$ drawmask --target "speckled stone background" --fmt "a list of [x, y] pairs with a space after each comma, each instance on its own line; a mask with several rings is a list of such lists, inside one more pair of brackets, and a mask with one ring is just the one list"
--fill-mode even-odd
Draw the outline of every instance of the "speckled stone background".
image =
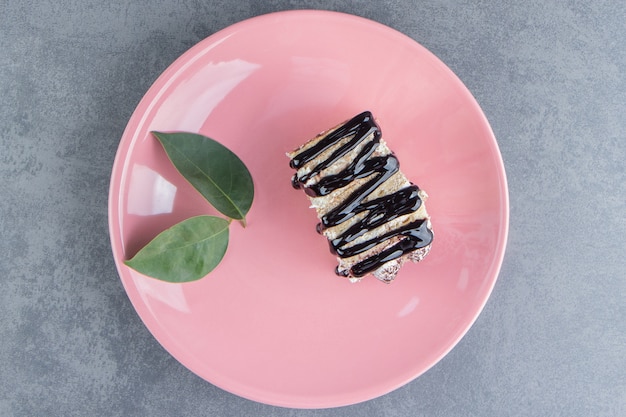
[[[464, 416], [626, 416], [626, 18], [624, 1], [299, 1], [88, 0], [0, 0], [0, 377], [0, 416]], [[433, 51], [459, 75], [481, 104], [498, 138], [509, 179], [511, 210], [509, 245], [499, 280], [482, 315], [459, 345], [430, 371], [408, 385], [372, 401], [338, 409], [296, 410], [273, 407], [238, 398], [196, 377], [162, 349], [137, 317], [119, 281], [110, 250], [107, 221], [107, 194], [114, 155], [125, 124], [147, 88], [172, 61], [198, 41], [235, 22], [263, 13], [294, 8], [336, 9], [373, 19], [402, 31]]]

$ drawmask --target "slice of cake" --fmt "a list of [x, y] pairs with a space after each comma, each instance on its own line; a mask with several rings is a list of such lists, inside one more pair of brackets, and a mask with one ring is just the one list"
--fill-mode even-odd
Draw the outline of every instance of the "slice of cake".
[[427, 194], [409, 181], [399, 169], [399, 161], [384, 142], [380, 129], [370, 111], [366, 111], [343, 123], [319, 135], [288, 154], [290, 165], [296, 172], [292, 179], [293, 188], [302, 188], [309, 197], [320, 221], [316, 229], [328, 239], [332, 253], [336, 254], [339, 264], [336, 269], [337, 275], [347, 277], [354, 283], [370, 273], [383, 282], [391, 282], [404, 262], [410, 260], [417, 262], [423, 259], [430, 250], [433, 234], [425, 205]]

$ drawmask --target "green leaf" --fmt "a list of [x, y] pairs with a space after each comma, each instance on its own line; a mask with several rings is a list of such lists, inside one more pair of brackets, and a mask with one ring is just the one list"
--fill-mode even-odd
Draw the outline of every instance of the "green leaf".
[[240, 220], [245, 224], [245, 217], [251, 206], [254, 194], [253, 182], [250, 173], [242, 161], [230, 150], [216, 141], [202, 135], [184, 132], [172, 133], [152, 132], [162, 145], [171, 161], [179, 172], [220, 212], [230, 218]]
[[125, 261], [125, 264], [141, 273], [160, 280], [176, 283], [193, 281], [202, 278], [216, 267], [224, 256], [229, 241], [229, 221], [219, 217], [203, 215], [190, 218], [179, 223], [159, 234], [135, 255], [132, 259]]

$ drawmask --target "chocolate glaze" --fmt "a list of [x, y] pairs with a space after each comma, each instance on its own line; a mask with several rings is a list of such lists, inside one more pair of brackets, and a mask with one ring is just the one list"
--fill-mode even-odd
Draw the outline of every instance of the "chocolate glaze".
[[356, 116], [329, 134], [322, 140], [313, 146], [301, 152], [292, 158], [290, 162], [290, 167], [294, 169], [298, 169], [321, 154], [324, 151], [340, 140], [353, 136], [352, 140], [345, 144], [333, 153], [329, 159], [323, 162], [314, 168], [313, 172], [318, 172], [331, 164], [357, 145], [361, 141], [370, 134], [373, 133], [379, 138], [381, 134], [380, 129], [375, 122], [371, 112], [367, 111]]
[[401, 234], [406, 238], [377, 254], [367, 258], [353, 266], [350, 271], [353, 276], [360, 277], [368, 273], [377, 269], [385, 263], [398, 258], [405, 254], [409, 253], [415, 250], [428, 246], [432, 241], [433, 237], [433, 233], [427, 226], [426, 221], [420, 220], [419, 226], [406, 230]]
[[[365, 202], [363, 201], [383, 183], [399, 170], [399, 162], [393, 154], [371, 157], [380, 144], [381, 132], [371, 113], [367, 111], [356, 116], [329, 134], [313, 146], [297, 154], [290, 162], [291, 167], [297, 169], [303, 166], [340, 141], [347, 140], [327, 158], [302, 177], [294, 176], [291, 181], [294, 188], [303, 188], [308, 195], [314, 197], [323, 196], [348, 185], [356, 179], [371, 178], [349, 195], [343, 202], [323, 216], [316, 228], [319, 234], [326, 228], [338, 225], [360, 213], [367, 212], [363, 217], [338, 237], [329, 241], [332, 252], [343, 258], [358, 255], [387, 240], [400, 236], [401, 240], [385, 250], [354, 265], [349, 272], [336, 270], [337, 275], [360, 277], [378, 268], [382, 265], [405, 254], [430, 244], [433, 238], [432, 231], [428, 229], [426, 221], [422, 219], [358, 244], [349, 246], [354, 240], [368, 232], [398, 217], [418, 210], [422, 203], [417, 186], [411, 185], [392, 194]], [[339, 173], [321, 178], [314, 184], [306, 185], [306, 182], [337, 161], [368, 137], [372, 136], [351, 163]]]
[[375, 174], [366, 183], [362, 185], [339, 205], [321, 217], [321, 221], [324, 228], [335, 226], [353, 217], [358, 213], [364, 211], [361, 203], [367, 197], [377, 188], [399, 170], [399, 164], [397, 159], [392, 154], [380, 157], [376, 157], [366, 161], [371, 163], [366, 171], [367, 175]]
[[344, 247], [369, 231], [401, 216], [416, 211], [421, 205], [422, 201], [418, 194], [419, 189], [414, 184], [397, 192], [359, 205], [355, 212], [370, 211], [359, 221], [346, 230], [342, 235], [329, 241], [332, 251], [341, 257], [350, 257], [358, 254], [376, 245], [379, 240], [385, 240], [384, 235], [375, 240], [368, 240], [366, 248], [363, 243], [346, 248]]

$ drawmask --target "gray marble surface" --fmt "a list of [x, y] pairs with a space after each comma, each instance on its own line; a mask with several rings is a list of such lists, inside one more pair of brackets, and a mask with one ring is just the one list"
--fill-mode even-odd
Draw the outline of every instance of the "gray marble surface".
[[[0, 416], [520, 416], [626, 416], [626, 122], [626, 15], [623, 1], [305, 1], [192, 1], [4, 0], [0, 2], [0, 166]], [[135, 314], [117, 275], [110, 248], [107, 221], [107, 195], [113, 159], [122, 131], [137, 103], [156, 77], [178, 56], [201, 39], [237, 21], [260, 14], [294, 8], [332, 9], [361, 15], [398, 29], [430, 49], [455, 71], [477, 98], [496, 133], [508, 174], [511, 207], [510, 238], [500, 277], [481, 316], [455, 349], [426, 374], [388, 395], [357, 405], [325, 410], [296, 410], [263, 405], [227, 393], [192, 374], [161, 348]]]

